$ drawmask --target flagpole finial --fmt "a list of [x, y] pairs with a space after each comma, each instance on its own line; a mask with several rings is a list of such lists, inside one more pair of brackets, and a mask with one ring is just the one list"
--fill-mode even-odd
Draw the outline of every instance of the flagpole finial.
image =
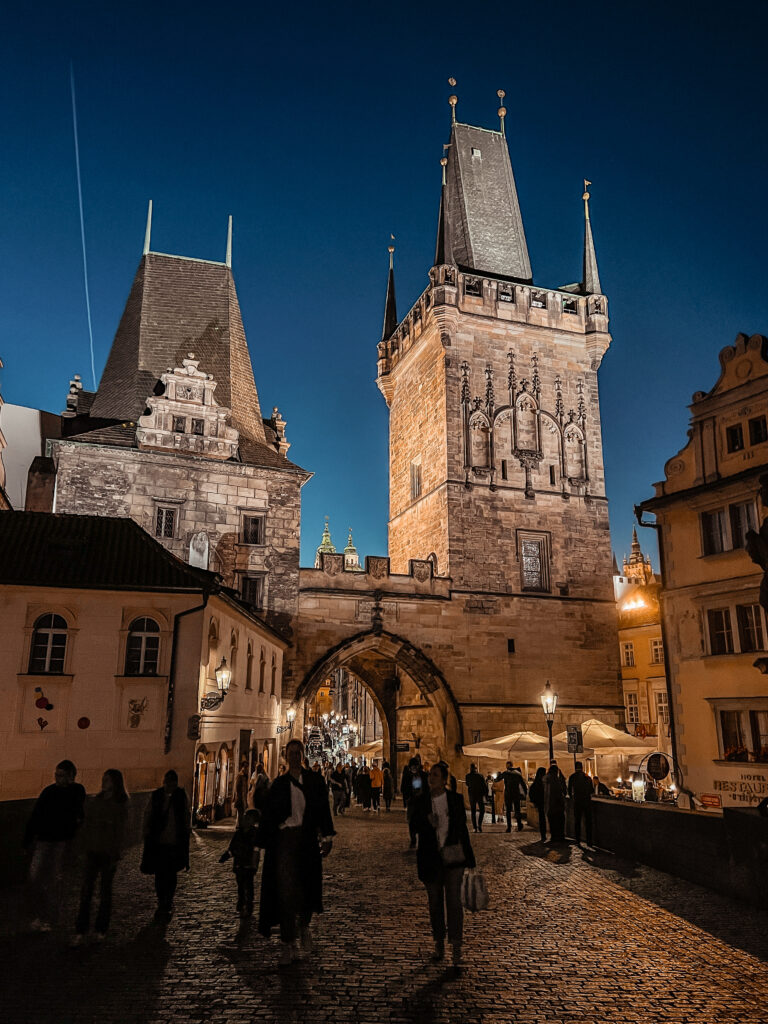
[[504, 105], [505, 90], [504, 89], [497, 90], [497, 95], [500, 101], [500, 105], [497, 113], [500, 119], [500, 129], [503, 137], [505, 134], [505, 118], [507, 113], [507, 109]]
[[[458, 102], [458, 97], [453, 93], [448, 100], [452, 113], [452, 124], [456, 124], [456, 106]], [[452, 77], [448, 79], [448, 84], [453, 88], [457, 85], [455, 78]]]

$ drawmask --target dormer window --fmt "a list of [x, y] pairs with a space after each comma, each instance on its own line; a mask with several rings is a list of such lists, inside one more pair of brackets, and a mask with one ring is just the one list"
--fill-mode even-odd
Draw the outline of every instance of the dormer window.
[[570, 314], [577, 314], [577, 307], [575, 299], [565, 299], [564, 297], [562, 304], [563, 312]]
[[471, 147], [471, 158], [481, 160], [481, 152], [479, 148]]
[[481, 282], [476, 278], [467, 277], [465, 280], [465, 291], [466, 295], [481, 296]]
[[546, 308], [546, 292], [533, 292], [531, 299], [531, 306], [534, 308]]

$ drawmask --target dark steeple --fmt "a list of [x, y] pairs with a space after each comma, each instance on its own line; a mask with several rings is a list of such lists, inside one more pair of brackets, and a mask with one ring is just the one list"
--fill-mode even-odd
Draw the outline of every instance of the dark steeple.
[[585, 179], [584, 184], [585, 190], [583, 194], [585, 217], [585, 228], [582, 277], [582, 289], [584, 294], [602, 294], [589, 213], [589, 203], [590, 193], [586, 190], [591, 183]]
[[505, 135], [500, 131], [493, 131], [455, 122], [452, 126], [441, 206], [438, 252], [443, 238], [443, 259], [435, 262], [453, 262], [466, 270], [501, 275], [525, 282], [533, 280], [517, 193]]
[[395, 284], [393, 263], [394, 245], [390, 245], [388, 250], [389, 252], [389, 268], [384, 317], [382, 337], [382, 341], [386, 341], [394, 332], [398, 325], [398, 321], [396, 309]]
[[448, 207], [446, 177], [447, 158], [443, 157], [440, 162], [442, 167], [442, 185], [435, 258], [434, 265], [438, 266], [454, 263], [448, 221]]

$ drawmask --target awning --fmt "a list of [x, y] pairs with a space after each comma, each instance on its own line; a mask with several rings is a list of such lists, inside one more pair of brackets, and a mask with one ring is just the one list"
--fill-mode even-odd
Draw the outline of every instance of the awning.
[[[468, 757], [487, 757], [502, 760], [514, 760], [515, 758], [523, 760], [549, 760], [549, 742], [548, 738], [530, 731], [521, 731], [462, 747], [462, 752]], [[562, 755], [567, 753], [567, 743], [553, 741], [555, 755]]]

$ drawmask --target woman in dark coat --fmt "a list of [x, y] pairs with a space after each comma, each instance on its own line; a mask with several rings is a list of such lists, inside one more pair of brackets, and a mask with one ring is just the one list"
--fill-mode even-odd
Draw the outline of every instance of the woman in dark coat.
[[158, 921], [169, 920], [172, 914], [178, 871], [189, 869], [190, 812], [185, 791], [178, 784], [178, 775], [174, 770], [170, 770], [164, 775], [163, 786], [152, 792], [144, 817], [144, 846], [141, 867], [141, 873], [154, 875], [158, 905], [155, 917]]
[[287, 772], [272, 783], [265, 799], [257, 842], [265, 851], [260, 897], [259, 932], [266, 937], [270, 936], [272, 928], [279, 925], [282, 945], [279, 963], [284, 966], [312, 951], [312, 942], [309, 927], [313, 913], [322, 913], [322, 858], [330, 852], [334, 831], [326, 786], [322, 774], [303, 769], [302, 764], [304, 749], [301, 740], [293, 739], [286, 746]]
[[382, 796], [385, 803], [385, 809], [389, 813], [394, 794], [394, 782], [390, 768], [387, 764], [383, 770], [383, 779]]
[[538, 815], [540, 832], [542, 842], [546, 841], [547, 835], [545, 805], [545, 790], [544, 781], [547, 770], [543, 767], [538, 767], [534, 780], [529, 788], [528, 799], [535, 807]]
[[566, 783], [556, 763], [553, 762], [544, 778], [545, 808], [549, 825], [551, 842], [563, 842], [565, 838], [565, 813]]
[[449, 774], [447, 767], [442, 761], [430, 768], [428, 778], [429, 792], [414, 799], [412, 822], [418, 839], [417, 860], [417, 872], [427, 891], [431, 926], [435, 945], [435, 960], [443, 960], [447, 918], [447, 934], [453, 950], [453, 966], [457, 972], [461, 966], [463, 931], [463, 911], [460, 895], [464, 869], [476, 867], [466, 822], [466, 811], [463, 796], [447, 789]]

